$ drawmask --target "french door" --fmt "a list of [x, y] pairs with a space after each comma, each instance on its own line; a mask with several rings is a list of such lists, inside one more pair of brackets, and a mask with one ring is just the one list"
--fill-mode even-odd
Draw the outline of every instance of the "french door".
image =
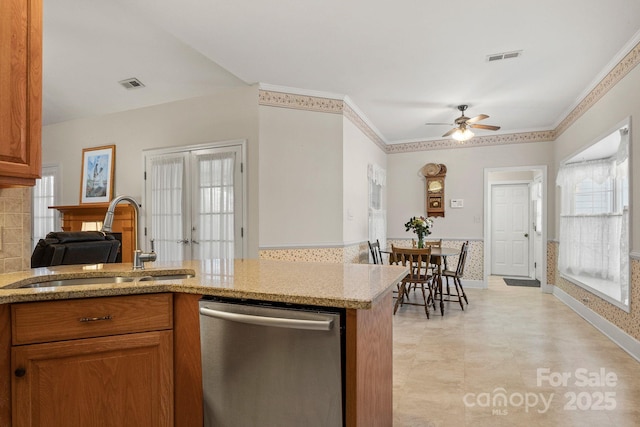
[[159, 261], [171, 261], [239, 258], [243, 257], [243, 195], [242, 144], [221, 147], [201, 148], [174, 152], [146, 153], [145, 158], [146, 175], [145, 192], [145, 228], [148, 242], [152, 240]]

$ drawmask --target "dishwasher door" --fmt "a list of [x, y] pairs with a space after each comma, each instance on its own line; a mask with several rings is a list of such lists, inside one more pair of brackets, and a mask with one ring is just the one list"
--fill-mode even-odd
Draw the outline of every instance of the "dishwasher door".
[[329, 312], [248, 304], [241, 302], [202, 299], [200, 303], [200, 315], [205, 427], [302, 427], [343, 427], [343, 366], [340, 312]]

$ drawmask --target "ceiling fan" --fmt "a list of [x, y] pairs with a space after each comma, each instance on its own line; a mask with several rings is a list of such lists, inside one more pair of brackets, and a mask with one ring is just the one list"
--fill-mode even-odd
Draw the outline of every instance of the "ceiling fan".
[[[455, 119], [454, 124], [455, 127], [443, 135], [444, 138], [450, 136], [460, 142], [467, 141], [475, 135], [469, 128], [497, 131], [501, 128], [499, 126], [480, 124], [476, 123], [489, 117], [489, 115], [481, 114], [472, 118], [466, 117], [464, 114], [469, 105], [460, 105], [456, 108], [461, 112], [461, 116]], [[450, 123], [425, 123], [428, 125], [439, 125], [448, 124]]]

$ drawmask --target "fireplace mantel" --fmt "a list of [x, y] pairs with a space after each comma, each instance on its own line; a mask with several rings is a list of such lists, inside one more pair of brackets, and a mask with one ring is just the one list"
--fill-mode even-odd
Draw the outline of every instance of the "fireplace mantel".
[[[94, 203], [90, 204], [61, 206], [49, 206], [49, 209], [56, 209], [62, 214], [62, 227], [63, 231], [81, 231], [83, 223], [88, 222], [103, 222], [109, 203]], [[134, 208], [128, 204], [121, 204], [116, 207], [112, 229], [113, 233], [121, 233], [121, 251], [123, 263], [131, 263], [135, 246], [135, 240], [136, 220]]]

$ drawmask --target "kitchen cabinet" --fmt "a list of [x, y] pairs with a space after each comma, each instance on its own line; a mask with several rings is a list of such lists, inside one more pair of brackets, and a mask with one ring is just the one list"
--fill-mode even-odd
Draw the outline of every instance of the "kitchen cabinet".
[[[338, 307], [345, 309], [344, 378], [345, 427], [386, 427], [392, 425], [392, 343], [392, 288], [406, 273], [406, 268], [393, 266], [286, 262], [254, 259], [238, 259], [224, 263], [196, 261], [166, 264], [167, 274], [176, 268], [193, 271], [196, 277], [179, 281], [133, 282], [95, 284], [91, 287], [15, 288], [21, 281], [40, 281], [39, 276], [91, 277], [104, 274], [127, 275], [130, 267], [106, 264], [87, 270], [82, 266], [61, 266], [51, 271], [35, 269], [23, 273], [23, 279], [10, 275], [0, 275], [0, 285], [7, 288], [0, 295], [0, 426], [10, 426], [39, 409], [30, 405], [31, 400], [46, 410], [56, 392], [67, 400], [66, 390], [82, 397], [82, 383], [92, 372], [78, 376], [73, 369], [66, 371], [67, 381], [64, 393], [48, 384], [46, 376], [38, 380], [39, 370], [60, 363], [65, 357], [75, 363], [76, 358], [87, 358], [92, 361], [89, 341], [97, 351], [95, 369], [101, 372], [91, 384], [107, 390], [102, 395], [107, 403], [114, 396], [126, 394], [128, 402], [141, 400], [141, 407], [149, 407], [148, 399], [165, 399], [156, 407], [172, 412], [176, 427], [203, 427], [203, 396], [198, 303], [202, 295]], [[155, 376], [161, 379], [157, 388], [174, 390], [158, 397], [149, 387], [128, 386], [125, 393], [115, 390], [118, 357], [111, 362], [103, 350], [119, 344], [134, 358], [135, 345], [128, 340], [129, 336], [147, 340], [141, 348], [158, 347], [163, 354], [169, 352], [162, 360], [171, 360], [163, 370], [140, 365], [133, 377]], [[108, 420], [129, 408], [122, 404], [102, 419]], [[47, 395], [40, 394], [29, 381], [44, 383], [37, 386], [48, 390]], [[100, 401], [92, 413], [107, 413]], [[162, 335], [171, 337], [170, 346], [163, 344]], [[153, 360], [153, 352], [146, 352], [142, 359]], [[64, 355], [49, 361], [51, 354], [60, 352]], [[90, 322], [78, 322], [82, 317], [98, 319]], [[296, 282], [296, 296], [291, 295], [291, 285]], [[41, 344], [50, 346], [47, 351], [38, 351]], [[146, 336], [161, 331], [153, 340]], [[110, 314], [111, 320], [97, 320]], [[314, 277], [306, 282], [299, 277]], [[53, 368], [48, 376], [56, 377]], [[97, 311], [95, 307], [111, 309]], [[39, 361], [29, 366], [31, 359]]]
[[176, 427], [203, 427], [203, 390], [201, 360], [201, 346], [199, 328], [199, 317], [198, 304], [202, 295], [196, 294], [173, 293], [174, 307], [174, 417]]
[[392, 308], [393, 301], [392, 292], [388, 291], [376, 301], [374, 301], [371, 308], [367, 310], [348, 309], [346, 313], [346, 371], [345, 375], [346, 407], [346, 427], [386, 427], [393, 425], [393, 411], [392, 406], [393, 392], [393, 374], [392, 370], [393, 356], [392, 348], [393, 342], [393, 333]]
[[11, 319], [12, 422], [13, 427], [49, 425], [54, 426], [115, 426], [156, 427], [173, 425], [173, 295], [168, 293], [12, 304]]
[[41, 135], [42, 61], [42, 0], [3, 0], [0, 4], [0, 95], [0, 160], [0, 187], [22, 185], [33, 186], [41, 174]]

